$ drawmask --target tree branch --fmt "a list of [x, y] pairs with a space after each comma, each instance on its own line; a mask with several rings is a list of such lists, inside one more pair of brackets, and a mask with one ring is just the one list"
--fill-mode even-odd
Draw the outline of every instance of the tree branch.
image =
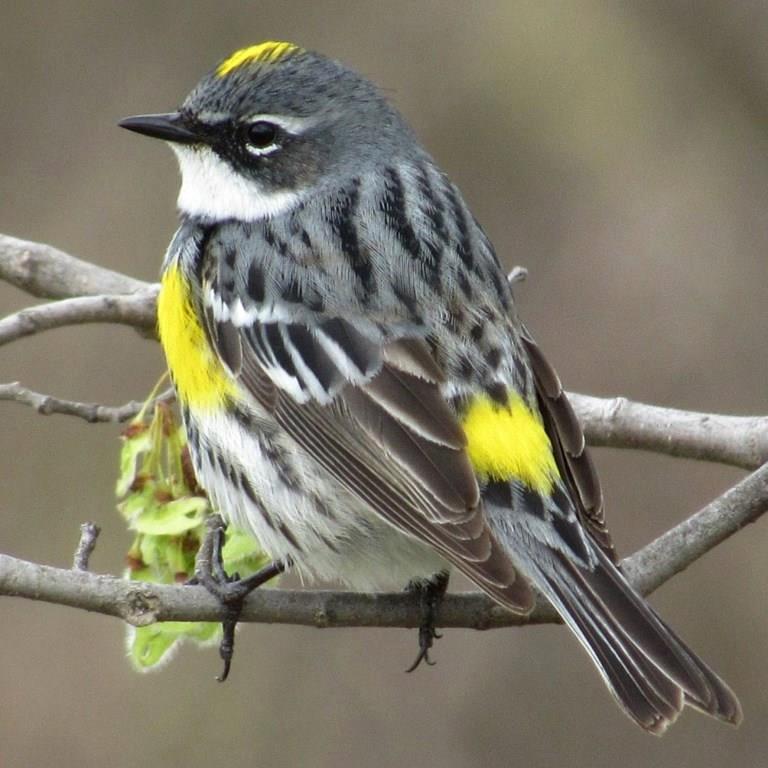
[[768, 511], [768, 462], [697, 512], [665, 533], [624, 562], [624, 569], [631, 582], [644, 594], [649, 594], [699, 558], [747, 525], [753, 523]]
[[[127, 581], [114, 577], [29, 563], [6, 555], [0, 555], [0, 594], [43, 601], [119, 617], [138, 627], [158, 621], [221, 621], [223, 614], [216, 600], [202, 587], [161, 585]], [[622, 566], [632, 582], [643, 594], [648, 594], [721, 542], [768, 510], [768, 466], [766, 464], [698, 512], [625, 561]], [[240, 621], [291, 624], [324, 627], [417, 627], [421, 619], [419, 608], [408, 593], [364, 594], [345, 592], [259, 589], [248, 598]], [[542, 599], [530, 616], [515, 616], [479, 593], [448, 594], [440, 609], [439, 626], [481, 629], [558, 621], [555, 612]]]
[[747, 469], [755, 469], [768, 461], [768, 417], [762, 416], [749, 417], [702, 413], [662, 407], [631, 401], [621, 397], [605, 399], [574, 393], [567, 393], [585, 431], [586, 439], [590, 445], [645, 450], [677, 457], [723, 463]]
[[[59, 414], [76, 416], [90, 423], [104, 422], [109, 423], [120, 423], [130, 420], [138, 414], [145, 403], [138, 401], [131, 401], [119, 406], [108, 406], [96, 403], [83, 403], [69, 400], [61, 399], [23, 387], [17, 382], [0, 384], [0, 401], [13, 401], [29, 405], [42, 415]], [[173, 389], [168, 389], [157, 397], [155, 401], [168, 401], [174, 398]]]
[[80, 525], [81, 535], [73, 559], [73, 569], [77, 571], [88, 571], [90, 556], [95, 548], [98, 537], [101, 531], [100, 527], [94, 523], [87, 522]]
[[150, 284], [98, 266], [67, 254], [49, 245], [19, 239], [0, 233], [0, 280], [7, 282], [28, 293], [39, 298], [58, 299], [92, 295], [135, 293], [151, 288]]
[[129, 325], [145, 331], [154, 330], [157, 290], [153, 287], [140, 293], [129, 295], [118, 294], [87, 296], [65, 299], [46, 304], [26, 308], [0, 320], [0, 346], [24, 337], [55, 328], [71, 325], [90, 323], [112, 323]]

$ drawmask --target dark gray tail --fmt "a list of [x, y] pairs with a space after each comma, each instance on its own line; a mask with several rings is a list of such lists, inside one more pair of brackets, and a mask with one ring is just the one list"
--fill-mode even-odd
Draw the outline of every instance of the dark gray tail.
[[553, 604], [593, 659], [613, 694], [627, 714], [643, 728], [654, 734], [661, 734], [677, 717], [686, 703], [714, 717], [733, 724], [740, 723], [742, 713], [738, 700], [729, 688], [661, 619], [653, 609], [631, 586], [619, 571], [598, 548], [594, 546], [595, 566], [590, 568], [583, 567], [572, 558], [542, 542], [529, 540], [521, 563], [531, 579]]

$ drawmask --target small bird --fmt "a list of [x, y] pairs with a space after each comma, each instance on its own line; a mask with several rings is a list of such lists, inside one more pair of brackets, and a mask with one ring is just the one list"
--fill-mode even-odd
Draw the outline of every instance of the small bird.
[[120, 126], [170, 143], [181, 167], [180, 224], [163, 262], [158, 309], [159, 333], [184, 419], [194, 468], [216, 507], [230, 523], [255, 535], [274, 563], [260, 581], [288, 567], [306, 580], [336, 580], [358, 590], [401, 588], [410, 582], [421, 596], [423, 615], [418, 662], [429, 659], [436, 609], [453, 567], [505, 608], [522, 615], [534, 608], [534, 587], [548, 599], [586, 650], [621, 708], [643, 729], [660, 735], [687, 705], [734, 725], [741, 720], [740, 704], [726, 684], [680, 640], [622, 575], [604, 520], [602, 491], [579, 425], [557, 375], [516, 313], [512, 292], [492, 245], [456, 187], [423, 148], [403, 118], [370, 81], [330, 58], [285, 42], [266, 42], [233, 52], [200, 81], [176, 112], [126, 118]]

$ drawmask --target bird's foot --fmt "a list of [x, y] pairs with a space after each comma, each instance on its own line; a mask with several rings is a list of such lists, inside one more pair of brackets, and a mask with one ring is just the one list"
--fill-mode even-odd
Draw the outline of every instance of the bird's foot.
[[248, 577], [241, 579], [237, 573], [229, 575], [225, 571], [222, 555], [226, 525], [220, 515], [212, 515], [207, 522], [207, 532], [197, 556], [195, 567], [195, 576], [189, 583], [202, 585], [219, 600], [224, 611], [222, 626], [223, 633], [218, 652], [224, 663], [222, 674], [216, 678], [220, 682], [226, 681], [229, 673], [234, 652], [234, 641], [235, 629], [247, 597], [252, 591], [283, 572], [286, 566], [281, 560], [270, 563]]
[[413, 663], [405, 672], [411, 673], [423, 662], [432, 667], [436, 663], [430, 659], [429, 653], [434, 644], [435, 640], [443, 637], [435, 629], [438, 610], [446, 591], [450, 575], [445, 571], [441, 571], [426, 581], [412, 581], [406, 589], [418, 596], [421, 614], [421, 623], [419, 629], [419, 651]]

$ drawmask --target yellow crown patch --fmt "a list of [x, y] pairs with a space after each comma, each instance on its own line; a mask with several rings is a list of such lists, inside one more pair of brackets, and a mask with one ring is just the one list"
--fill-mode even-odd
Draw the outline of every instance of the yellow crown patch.
[[217, 77], [224, 77], [245, 64], [253, 62], [264, 63], [274, 62], [290, 54], [295, 53], [301, 50], [298, 46], [288, 42], [268, 41], [241, 49], [232, 54], [217, 67], [216, 72]]

